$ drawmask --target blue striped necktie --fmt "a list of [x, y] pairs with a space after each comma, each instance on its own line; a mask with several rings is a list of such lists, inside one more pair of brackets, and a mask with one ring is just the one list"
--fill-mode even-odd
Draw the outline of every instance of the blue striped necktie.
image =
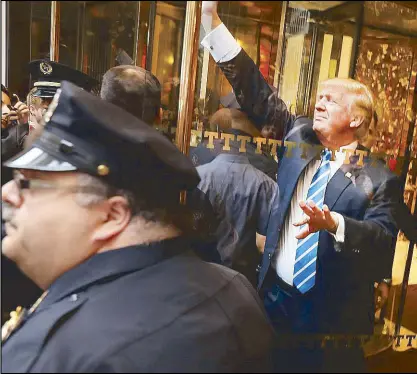
[[[304, 294], [314, 286], [315, 282], [317, 255], [319, 236], [319, 232], [316, 232], [309, 235], [307, 238], [298, 240], [296, 252], [296, 258], [294, 268], [294, 273], [293, 282], [299, 291]], [[320, 167], [315, 174], [310, 185], [307, 196], [307, 200], [312, 200], [320, 210], [323, 206], [323, 205], [326, 188], [330, 173], [330, 167], [331, 151], [324, 150], [322, 154]]]

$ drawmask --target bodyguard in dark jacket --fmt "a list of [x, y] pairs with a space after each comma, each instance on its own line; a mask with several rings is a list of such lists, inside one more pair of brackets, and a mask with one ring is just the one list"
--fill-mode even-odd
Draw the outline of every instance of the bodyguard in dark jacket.
[[[3, 253], [18, 264], [45, 292], [38, 302], [28, 311], [16, 311], [11, 321], [2, 328], [3, 349], [2, 372], [253, 372], [268, 371], [273, 333], [255, 291], [242, 275], [220, 266], [203, 262], [189, 251], [187, 235], [188, 214], [178, 203], [178, 191], [193, 189], [199, 182], [198, 174], [188, 159], [178, 151], [174, 145], [147, 125], [115, 106], [99, 99], [67, 82], [63, 82], [61, 90], [54, 99], [45, 115], [45, 130], [29, 149], [5, 165], [20, 172], [3, 188], [3, 200], [14, 206], [14, 213], [7, 217], [7, 236], [3, 243]], [[35, 241], [30, 236], [38, 231]]]

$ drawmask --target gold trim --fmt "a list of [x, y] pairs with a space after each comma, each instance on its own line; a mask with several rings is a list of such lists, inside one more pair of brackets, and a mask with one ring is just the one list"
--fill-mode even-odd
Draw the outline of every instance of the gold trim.
[[177, 146], [182, 153], [188, 154], [191, 135], [191, 131], [196, 77], [199, 38], [201, 11], [200, 2], [194, 1], [187, 1], [186, 16], [183, 43], [182, 65], [181, 68], [178, 116], [178, 122], [176, 134], [176, 142]]
[[51, 16], [50, 39], [50, 57], [52, 61], [59, 61], [59, 56], [60, 24], [60, 1], [51, 1]]
[[[181, 68], [178, 114], [178, 122], [176, 136], [176, 144], [180, 151], [187, 155], [189, 151], [191, 132], [195, 87], [196, 79], [200, 24], [201, 14], [201, 2], [195, 1], [187, 1], [185, 25], [184, 29], [182, 63]], [[180, 197], [180, 202], [185, 203], [186, 197], [184, 191]]]

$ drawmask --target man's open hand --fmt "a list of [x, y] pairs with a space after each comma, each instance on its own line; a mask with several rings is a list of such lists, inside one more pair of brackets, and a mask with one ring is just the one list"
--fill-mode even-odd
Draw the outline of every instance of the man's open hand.
[[312, 233], [322, 230], [326, 230], [336, 235], [337, 228], [339, 223], [337, 218], [329, 209], [327, 205], [323, 205], [323, 210], [316, 206], [316, 204], [311, 200], [306, 203], [304, 201], [300, 201], [299, 205], [301, 209], [302, 209], [306, 216], [303, 220], [293, 224], [297, 227], [307, 225], [306, 227], [302, 229], [296, 237], [298, 239], [303, 239]]

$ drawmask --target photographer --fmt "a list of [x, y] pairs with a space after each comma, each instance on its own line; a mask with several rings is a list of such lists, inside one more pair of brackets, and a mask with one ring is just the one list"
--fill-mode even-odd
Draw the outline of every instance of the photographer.
[[[1, 85], [2, 89], [2, 108], [1, 131], [1, 138], [2, 146], [1, 150], [2, 160], [5, 160], [15, 155], [22, 150], [25, 137], [27, 136], [29, 128], [28, 122], [29, 118], [29, 108], [15, 95], [11, 96], [9, 92], [5, 86]], [[12, 179], [10, 172], [2, 168], [2, 185]], [[12, 106], [12, 98], [17, 102]]]

